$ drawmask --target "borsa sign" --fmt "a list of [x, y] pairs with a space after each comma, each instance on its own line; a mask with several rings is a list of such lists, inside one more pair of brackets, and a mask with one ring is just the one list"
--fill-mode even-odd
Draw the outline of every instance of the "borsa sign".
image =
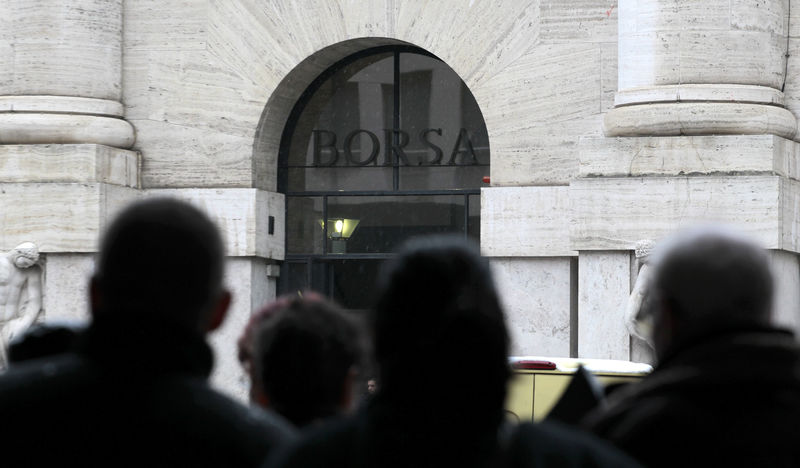
[[[378, 156], [383, 153], [382, 165], [391, 166], [395, 164], [403, 166], [418, 165], [475, 165], [479, 164], [469, 132], [462, 127], [449, 154], [449, 159], [444, 163], [444, 150], [429, 139], [430, 134], [443, 135], [442, 128], [428, 128], [422, 130], [416, 135], [418, 140], [427, 151], [427, 155], [420, 157], [416, 164], [411, 164], [405, 150], [411, 140], [409, 135], [405, 130], [383, 129], [384, 143], [382, 151], [380, 140], [376, 134], [366, 129], [356, 129], [350, 132], [341, 140], [337, 136], [332, 130], [313, 130], [313, 166], [319, 167], [342, 166], [365, 166], [370, 164], [379, 165]], [[372, 144], [368, 157], [358, 156], [353, 152], [353, 145], [360, 141], [355, 138], [360, 135], [365, 135]], [[340, 151], [338, 141], [342, 142]]]

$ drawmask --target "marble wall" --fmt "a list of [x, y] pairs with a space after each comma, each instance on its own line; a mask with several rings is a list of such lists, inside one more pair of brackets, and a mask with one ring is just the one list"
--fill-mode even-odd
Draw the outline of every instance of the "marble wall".
[[[290, 110], [303, 91], [324, 69], [353, 52], [383, 44], [412, 44], [426, 49], [451, 66], [468, 85], [483, 112], [491, 147], [491, 183], [481, 191], [482, 252], [492, 259], [512, 327], [514, 353], [629, 358], [631, 350], [620, 316], [630, 285], [630, 249], [640, 238], [659, 238], [691, 220], [722, 220], [741, 225], [772, 250], [780, 285], [783, 323], [800, 326], [792, 307], [800, 227], [800, 193], [795, 113], [800, 112], [800, 86], [797, 61], [800, 13], [788, 10], [788, 0], [637, 1], [632, 0], [400, 1], [390, 0], [133, 0], [60, 2], [0, 0], [0, 226], [0, 249], [28, 239], [39, 242], [53, 267], [48, 301], [62, 293], [73, 310], [81, 309], [80, 295], [68, 286], [91, 269], [90, 256], [106, 222], [122, 204], [142, 196], [169, 195], [187, 199], [208, 211], [223, 230], [230, 259], [227, 277], [238, 295], [229, 322], [214, 338], [219, 360], [214, 382], [241, 397], [245, 388], [230, 347], [253, 307], [274, 296], [275, 278], [265, 273], [284, 256], [283, 198], [276, 191], [278, 146]], [[93, 118], [108, 126], [89, 131], [74, 122]], [[275, 234], [266, 234], [269, 216], [274, 216]], [[30, 115], [47, 113], [44, 124]], [[790, 58], [784, 62], [787, 32]], [[63, 122], [62, 113], [79, 116]]]

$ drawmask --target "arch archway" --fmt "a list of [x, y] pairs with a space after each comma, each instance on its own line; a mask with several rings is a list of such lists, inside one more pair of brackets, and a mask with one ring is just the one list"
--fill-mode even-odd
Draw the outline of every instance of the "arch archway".
[[311, 289], [327, 294], [349, 309], [366, 309], [371, 303], [371, 293], [381, 263], [405, 240], [419, 234], [454, 233], [479, 240], [481, 179], [489, 174], [489, 140], [483, 116], [470, 90], [449, 66], [423, 49], [399, 43], [371, 47], [352, 53], [323, 70], [298, 97], [286, 121], [280, 141], [277, 180], [278, 191], [286, 195], [286, 256], [279, 283], [280, 294]]

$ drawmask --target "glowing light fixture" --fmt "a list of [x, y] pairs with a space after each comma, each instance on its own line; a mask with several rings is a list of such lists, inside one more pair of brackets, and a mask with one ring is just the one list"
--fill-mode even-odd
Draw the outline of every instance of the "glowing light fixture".
[[[359, 224], [360, 220], [356, 219], [338, 218], [328, 218], [328, 225], [329, 227], [327, 233], [328, 238], [346, 240], [351, 237]], [[325, 229], [325, 221], [320, 218], [319, 222], [322, 229]]]
[[[327, 236], [331, 241], [330, 253], [337, 254], [341, 254], [346, 253], [346, 241], [352, 236], [360, 221], [359, 219], [336, 218], [329, 218], [327, 221], [328, 225]], [[325, 221], [320, 218], [319, 223], [323, 230], [325, 229]]]

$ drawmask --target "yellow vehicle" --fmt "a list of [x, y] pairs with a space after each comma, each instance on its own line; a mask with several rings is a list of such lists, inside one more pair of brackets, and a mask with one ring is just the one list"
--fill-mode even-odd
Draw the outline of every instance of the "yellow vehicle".
[[544, 419], [552, 408], [558, 401], [577, 369], [581, 365], [595, 376], [601, 385], [606, 386], [612, 384], [636, 382], [652, 371], [652, 365], [624, 361], [593, 359], [558, 358], [526, 356], [509, 358], [513, 373], [509, 384], [506, 405], [508, 416], [521, 422]]

